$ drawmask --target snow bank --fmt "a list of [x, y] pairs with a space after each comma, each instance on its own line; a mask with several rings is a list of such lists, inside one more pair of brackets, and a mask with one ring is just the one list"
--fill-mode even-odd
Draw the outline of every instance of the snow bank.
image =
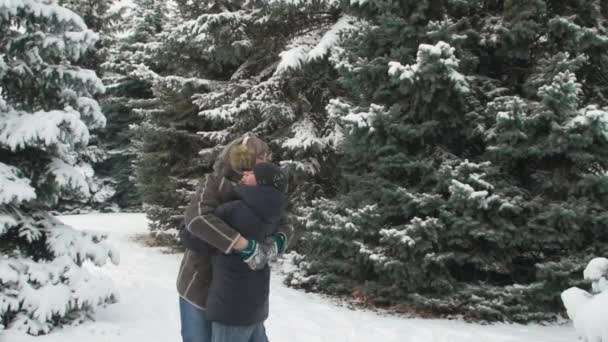
[[[99, 311], [94, 322], [88, 322], [76, 327], [68, 326], [41, 337], [28, 336], [18, 331], [10, 330], [0, 337], [0, 342], [154, 342], [181, 341], [178, 303], [175, 282], [181, 258], [181, 254], [167, 254], [160, 248], [149, 248], [135, 242], [131, 237], [148, 232], [145, 214], [92, 214], [62, 217], [63, 221], [74, 226], [107, 233], [109, 242], [119, 248], [123, 260], [120, 267], [103, 268], [120, 288], [121, 302]], [[457, 320], [413, 319], [367, 311], [339, 305], [334, 301], [317, 294], [306, 293], [284, 286], [281, 277], [275, 273], [271, 279], [270, 317], [266, 324], [270, 341], [311, 342], [364, 342], [371, 341], [394, 342], [469, 342], [473, 341], [504, 342], [574, 342], [577, 338], [571, 326], [563, 325], [472, 324]], [[4, 263], [0, 259], [0, 273]]]

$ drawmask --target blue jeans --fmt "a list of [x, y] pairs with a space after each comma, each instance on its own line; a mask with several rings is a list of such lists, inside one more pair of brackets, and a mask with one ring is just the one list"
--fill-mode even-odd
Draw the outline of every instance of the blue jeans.
[[183, 342], [211, 342], [211, 322], [207, 320], [206, 315], [204, 310], [199, 309], [180, 297], [179, 301], [181, 324], [181, 333]]
[[263, 322], [248, 326], [232, 326], [224, 325], [213, 321], [212, 326], [212, 342], [269, 342], [268, 340]]

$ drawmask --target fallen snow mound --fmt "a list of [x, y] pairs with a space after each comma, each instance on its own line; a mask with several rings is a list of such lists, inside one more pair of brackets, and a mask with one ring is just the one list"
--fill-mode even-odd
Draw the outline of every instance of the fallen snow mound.
[[590, 261], [584, 271], [584, 279], [593, 281], [592, 288], [594, 293], [604, 292], [608, 290], [608, 258], [599, 257], [601, 258], [596, 258]]
[[594, 296], [587, 292], [577, 287], [573, 287], [562, 292], [561, 298], [567, 310], [568, 315], [573, 321], [575, 328], [579, 335], [583, 337], [586, 342], [608, 342], [608, 291], [606, 291]]

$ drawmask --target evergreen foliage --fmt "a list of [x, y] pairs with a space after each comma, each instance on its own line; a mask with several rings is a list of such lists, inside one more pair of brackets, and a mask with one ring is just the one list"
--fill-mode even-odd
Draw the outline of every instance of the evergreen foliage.
[[[141, 142], [144, 152], [138, 162], [138, 177], [148, 215], [152, 220], [152, 228], [158, 236], [172, 236], [181, 222], [184, 207], [204, 174], [211, 171], [213, 162], [226, 143], [248, 132], [254, 133], [270, 143], [275, 157], [292, 170], [294, 204], [309, 201], [320, 193], [331, 193], [335, 176], [333, 172], [335, 141], [339, 131], [324, 109], [329, 100], [339, 89], [336, 83], [337, 74], [330, 56], [337, 51], [338, 35], [354, 24], [354, 18], [342, 16], [335, 4], [325, 1], [299, 2], [199, 2], [202, 14], [195, 18], [169, 19], [180, 24], [165, 29], [161, 35], [163, 44], [159, 55], [166, 68], [148, 70], [148, 78], [153, 80], [158, 106], [145, 111], [145, 123], [141, 127]], [[168, 85], [182, 82], [180, 86]]]
[[300, 268], [288, 281], [294, 285], [337, 294], [356, 294], [369, 303], [391, 306], [401, 310], [463, 316], [475, 319], [525, 321], [551, 319], [560, 309], [559, 290], [576, 283], [589, 255], [605, 255], [608, 238], [608, 164], [608, 103], [605, 96], [608, 77], [608, 32], [606, 24], [607, 5], [600, 1], [461, 1], [342, 1], [343, 10], [362, 19], [367, 25], [348, 37], [338, 58], [341, 84], [349, 94], [332, 100], [326, 109], [347, 132], [340, 145], [344, 152], [341, 168], [346, 178], [335, 197], [321, 199], [302, 211], [306, 228], [304, 258], [298, 258]]
[[80, 61], [88, 56], [99, 38], [98, 34], [90, 30], [78, 15], [52, 1], [31, 1], [13, 0], [0, 2], [0, 318], [0, 331], [7, 327], [24, 330], [35, 335], [48, 332], [55, 326], [84, 320], [91, 317], [96, 308], [116, 300], [115, 290], [107, 277], [97, 273], [91, 265], [102, 266], [109, 260], [118, 264], [118, 255], [104, 240], [104, 236], [74, 230], [48, 214], [48, 210], [56, 205], [60, 199], [82, 199], [90, 196], [93, 171], [90, 163], [98, 148], [90, 143], [92, 130], [104, 128], [106, 120], [94, 98], [105, 90], [103, 84], [93, 71], [80, 67]]
[[100, 36], [94, 51], [89, 52], [85, 59], [87, 68], [94, 70], [102, 79], [107, 90], [104, 95], [98, 97], [101, 108], [107, 119], [107, 125], [91, 137], [91, 144], [95, 146], [87, 155], [87, 161], [95, 170], [96, 178], [89, 178], [90, 196], [78, 199], [69, 199], [60, 201], [55, 209], [65, 213], [80, 213], [92, 210], [98, 210], [103, 212], [134, 209], [141, 205], [141, 199], [135, 187], [132, 174], [132, 166], [134, 155], [134, 148], [130, 147], [130, 136], [129, 125], [138, 121], [139, 117], [133, 113], [129, 104], [132, 99], [151, 97], [150, 85], [128, 76], [128, 72], [136, 67], [137, 61], [131, 57], [132, 52], [137, 50], [140, 43], [133, 38], [134, 34], [129, 28], [133, 21], [134, 8], [127, 6], [111, 6], [111, 1], [65, 0], [60, 3], [83, 17], [87, 26], [94, 29]]
[[141, 75], [140, 70], [143, 65], [158, 66], [154, 63], [158, 47], [158, 35], [162, 30], [166, 7], [162, 1], [137, 0], [131, 5], [120, 7], [108, 15], [113, 19], [108, 36], [108, 47], [105, 60], [101, 67], [107, 88], [106, 95], [102, 101], [102, 107], [108, 119], [107, 129], [100, 133], [100, 138], [108, 152], [109, 157], [97, 166], [98, 171], [109, 177], [115, 190], [108, 202], [111, 210], [141, 210], [142, 196], [136, 185], [136, 177], [134, 167], [138, 152], [136, 133], [132, 128], [142, 122], [143, 118], [139, 109], [152, 106], [156, 103], [152, 89], [152, 82]]

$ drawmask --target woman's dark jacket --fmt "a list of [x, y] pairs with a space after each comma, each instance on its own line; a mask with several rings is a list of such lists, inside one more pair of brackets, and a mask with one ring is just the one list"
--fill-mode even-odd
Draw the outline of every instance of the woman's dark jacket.
[[[225, 254], [218, 251], [212, 255], [212, 280], [207, 301], [207, 319], [227, 325], [249, 325], [264, 321], [268, 317], [270, 270], [268, 266], [258, 271], [252, 271], [238, 254]], [[216, 215], [236, 230], [247, 239], [262, 241], [269, 236], [276, 233], [287, 203], [286, 195], [270, 186], [236, 186], [234, 190], [235, 200], [225, 203], [216, 209]]]

